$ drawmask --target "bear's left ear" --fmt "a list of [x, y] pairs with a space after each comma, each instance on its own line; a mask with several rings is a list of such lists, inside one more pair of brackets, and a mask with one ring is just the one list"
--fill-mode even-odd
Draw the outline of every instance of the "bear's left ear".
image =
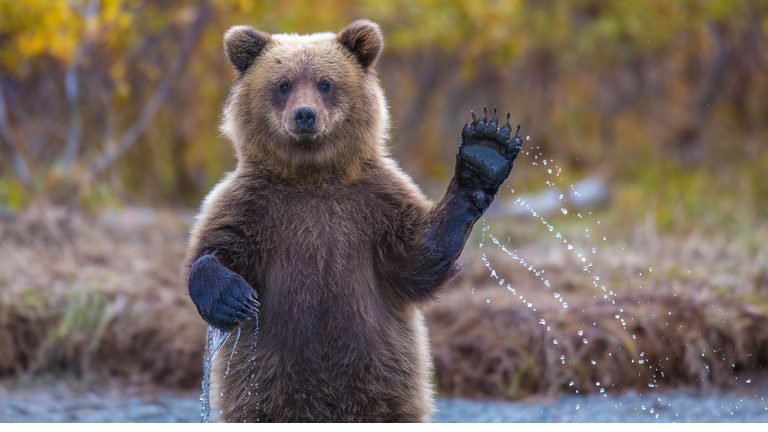
[[225, 51], [228, 59], [233, 66], [238, 72], [241, 77], [245, 72], [272, 40], [270, 35], [256, 30], [249, 26], [245, 26], [241, 25], [230, 28], [225, 35], [224, 40]]
[[351, 24], [337, 35], [337, 41], [351, 52], [357, 59], [365, 71], [367, 72], [377, 59], [383, 46], [383, 38], [379, 26], [371, 21], [365, 20], [358, 20]]

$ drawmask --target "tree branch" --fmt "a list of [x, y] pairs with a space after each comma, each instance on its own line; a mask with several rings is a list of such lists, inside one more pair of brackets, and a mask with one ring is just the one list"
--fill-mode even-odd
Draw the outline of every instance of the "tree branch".
[[80, 62], [90, 49], [93, 43], [93, 36], [95, 25], [96, 16], [98, 12], [99, 0], [90, 0], [84, 13], [84, 18], [86, 22], [86, 36], [87, 40], [77, 48], [75, 56], [67, 70], [65, 81], [66, 94], [70, 109], [70, 131], [68, 135], [63, 159], [64, 163], [64, 173], [67, 177], [71, 172], [73, 163], [78, 151], [82, 128], [80, 112], [78, 101], [79, 87], [78, 66]]
[[184, 36], [181, 42], [181, 47], [178, 54], [172, 61], [169, 69], [152, 98], [146, 104], [138, 118], [128, 130], [123, 133], [116, 144], [105, 151], [90, 164], [80, 183], [81, 188], [87, 187], [96, 175], [113, 163], [138, 140], [156, 114], [162, 106], [170, 92], [172, 86], [181, 72], [191, 49], [202, 33], [210, 17], [211, 9], [210, 5], [203, 5], [198, 8], [197, 16], [193, 22], [190, 29]]
[[0, 73], [0, 135], [2, 136], [8, 147], [12, 158], [15, 171], [17, 175], [26, 186], [31, 185], [31, 174], [24, 160], [21, 155], [14, 135], [10, 125], [7, 113], [7, 108], [3, 91], [2, 76]]

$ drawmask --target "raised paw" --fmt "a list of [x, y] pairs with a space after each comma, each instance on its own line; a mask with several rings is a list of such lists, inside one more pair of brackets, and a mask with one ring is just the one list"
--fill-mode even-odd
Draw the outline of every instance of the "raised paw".
[[462, 131], [462, 137], [457, 156], [457, 175], [466, 183], [483, 188], [486, 193], [494, 194], [508, 176], [522, 145], [522, 141], [519, 136], [520, 125], [516, 129], [514, 137], [510, 138], [511, 128], [509, 121], [511, 115], [507, 114], [506, 123], [500, 127], [495, 107], [492, 119], [487, 120], [487, 109], [484, 108], [483, 115], [478, 121], [472, 111], [471, 120], [467, 122]]
[[241, 321], [257, 314], [259, 303], [256, 299], [257, 294], [240, 275], [224, 267], [214, 255], [205, 255], [195, 262], [190, 273], [188, 284], [189, 294], [196, 306], [199, 313], [204, 320], [211, 325], [225, 331], [230, 331], [243, 322]]

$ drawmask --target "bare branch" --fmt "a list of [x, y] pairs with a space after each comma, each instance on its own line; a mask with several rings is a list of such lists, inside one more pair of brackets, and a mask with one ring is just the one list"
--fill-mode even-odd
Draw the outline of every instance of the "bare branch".
[[31, 185], [31, 174], [26, 164], [19, 151], [16, 140], [10, 125], [7, 113], [7, 106], [6, 106], [2, 83], [2, 75], [0, 75], [0, 132], [9, 149], [13, 162], [15, 171], [17, 175], [25, 185]]
[[197, 15], [190, 28], [181, 41], [181, 48], [176, 57], [172, 60], [170, 68], [162, 80], [156, 92], [144, 107], [138, 118], [128, 130], [124, 132], [115, 145], [109, 148], [90, 164], [80, 183], [81, 188], [88, 186], [96, 175], [113, 163], [137, 141], [161, 107], [170, 92], [172, 86], [183, 69], [189, 52], [202, 33], [211, 15], [211, 8], [208, 4], [198, 7]]
[[89, 0], [84, 16], [86, 23], [85, 37], [86, 39], [85, 43], [79, 46], [73, 59], [67, 70], [65, 81], [66, 94], [70, 109], [70, 131], [68, 135], [63, 159], [64, 161], [64, 173], [67, 177], [71, 172], [71, 169], [79, 148], [82, 128], [80, 110], [78, 102], [79, 88], [79, 71], [78, 66], [93, 44], [93, 38], [96, 16], [98, 12], [99, 0]]

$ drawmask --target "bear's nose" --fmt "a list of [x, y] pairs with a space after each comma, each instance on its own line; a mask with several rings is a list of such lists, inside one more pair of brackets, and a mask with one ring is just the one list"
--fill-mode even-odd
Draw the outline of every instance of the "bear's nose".
[[311, 107], [301, 107], [296, 109], [293, 116], [300, 130], [304, 130], [310, 127], [315, 122], [317, 115], [316, 111]]

